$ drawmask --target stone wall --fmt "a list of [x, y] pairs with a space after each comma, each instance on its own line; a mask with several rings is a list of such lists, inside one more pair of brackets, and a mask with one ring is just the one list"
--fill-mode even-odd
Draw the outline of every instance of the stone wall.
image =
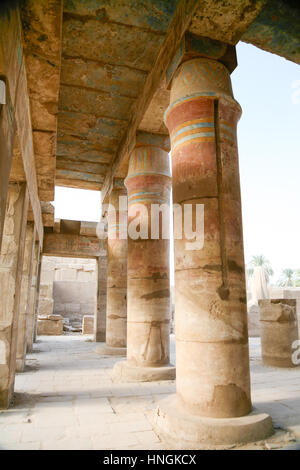
[[94, 315], [96, 306], [97, 282], [96, 261], [92, 259], [49, 257], [44, 255], [42, 263], [41, 283], [40, 306], [40, 315], [52, 313], [62, 315], [64, 321], [65, 329], [68, 329], [68, 325], [72, 328], [76, 330], [80, 329], [82, 325], [82, 317], [85, 315]]

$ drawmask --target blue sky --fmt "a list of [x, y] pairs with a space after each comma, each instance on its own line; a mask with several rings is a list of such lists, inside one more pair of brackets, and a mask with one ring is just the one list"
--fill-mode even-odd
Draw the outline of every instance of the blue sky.
[[238, 126], [238, 136], [245, 250], [246, 261], [250, 260], [252, 255], [263, 254], [268, 258], [275, 271], [276, 279], [283, 268], [300, 268], [300, 153], [299, 148], [300, 126], [300, 92], [300, 67], [296, 64], [247, 44], [239, 43], [237, 47], [238, 66], [232, 75], [232, 83], [235, 97], [242, 107], [243, 113]]
[[[300, 126], [300, 67], [296, 64], [247, 44], [239, 43], [237, 47], [238, 66], [232, 74], [232, 84], [235, 97], [242, 107], [243, 113], [238, 126], [238, 137], [244, 233], [245, 258], [247, 263], [253, 255], [263, 254], [268, 258], [275, 271], [274, 280], [278, 279], [282, 268], [300, 268], [300, 152], [299, 148]], [[98, 192], [56, 187], [55, 217], [82, 220], [100, 220], [100, 196]]]

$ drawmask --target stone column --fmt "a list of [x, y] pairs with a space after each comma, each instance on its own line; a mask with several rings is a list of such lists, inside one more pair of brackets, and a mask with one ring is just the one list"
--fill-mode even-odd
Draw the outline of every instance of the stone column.
[[236, 128], [241, 112], [239, 104], [234, 100], [229, 72], [223, 64], [215, 60], [203, 58], [196, 58], [182, 63], [176, 71], [171, 88], [171, 103], [166, 112], [165, 121], [170, 133], [172, 154], [173, 202], [179, 204], [183, 211], [186, 203], [193, 207], [193, 229], [197, 228], [196, 213], [196, 204], [204, 204], [204, 244], [192, 243], [184, 236], [174, 241], [175, 257], [175, 324], [176, 346], [176, 395], [161, 403], [155, 418], [156, 430], [178, 448], [201, 448], [206, 445], [223, 445], [265, 438], [273, 431], [270, 416], [253, 412], [251, 403], [244, 258], [238, 157]]
[[[127, 329], [127, 204], [125, 204], [127, 196], [126, 188], [122, 187], [113, 189], [109, 198], [108, 218], [107, 261], [107, 286], [106, 321], [106, 344], [100, 346], [95, 349], [100, 354], [126, 355]], [[119, 207], [120, 197], [123, 197], [123, 201], [124, 207]]]
[[[125, 182], [128, 194], [128, 287], [127, 360], [116, 364], [113, 371], [113, 376], [116, 381], [146, 381], [170, 379], [175, 378], [175, 368], [170, 363], [170, 317], [171, 313], [170, 298], [170, 253], [169, 249], [170, 201], [171, 179], [170, 171], [169, 156], [167, 152], [157, 147], [144, 145], [136, 147], [130, 156], [129, 170]], [[134, 239], [130, 231], [130, 225], [139, 216], [141, 237]], [[159, 208], [163, 209], [160, 215], [154, 211]], [[168, 230], [163, 234], [163, 228]]]
[[20, 296], [24, 251], [28, 206], [28, 192], [25, 184], [9, 184], [8, 193], [1, 251], [0, 262], [0, 289], [1, 293], [0, 300], [0, 408], [7, 408], [11, 400], [14, 387], [16, 360], [17, 335], [20, 300]]
[[28, 318], [27, 330], [26, 335], [27, 353], [32, 352], [33, 340], [34, 317], [35, 315], [35, 307], [37, 292], [37, 274], [39, 255], [40, 248], [39, 247], [39, 242], [35, 241], [34, 251], [34, 255], [32, 273], [30, 291], [29, 297]]
[[42, 262], [42, 255], [40, 251], [39, 250], [39, 255], [37, 271], [36, 292], [35, 304], [34, 309], [34, 314], [33, 335], [33, 342], [36, 342], [37, 334], [37, 326], [39, 311], [40, 291]]
[[294, 364], [292, 358], [294, 352], [293, 347], [294, 342], [299, 339], [298, 328], [298, 323], [296, 309], [296, 299], [265, 299], [258, 301], [260, 310], [262, 359], [266, 365], [277, 367], [294, 367], [298, 364]]
[[30, 295], [30, 290], [32, 274], [33, 265], [34, 249], [35, 239], [34, 226], [31, 224], [27, 224], [26, 232], [25, 245], [23, 268], [21, 287], [20, 308], [18, 327], [17, 347], [16, 366], [16, 372], [23, 372], [25, 364], [26, 350], [26, 338], [28, 322]]
[[95, 319], [94, 330], [94, 341], [99, 342], [105, 342], [106, 334], [106, 314], [107, 292], [107, 253], [106, 256], [102, 256], [97, 259], [98, 274], [97, 283], [98, 281], [97, 296], [97, 307]]

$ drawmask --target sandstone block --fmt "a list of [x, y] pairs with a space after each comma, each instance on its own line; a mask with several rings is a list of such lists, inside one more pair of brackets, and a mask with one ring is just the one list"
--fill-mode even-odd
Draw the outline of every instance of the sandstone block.
[[271, 299], [269, 300], [259, 300], [260, 314], [261, 324], [262, 328], [261, 333], [262, 357], [264, 363], [271, 366], [280, 367], [295, 367], [292, 360], [293, 350], [293, 343], [299, 338], [298, 329], [298, 324], [296, 310], [296, 299]]
[[37, 334], [40, 335], [62, 335], [63, 329], [63, 322], [61, 319], [57, 320], [53, 320], [48, 318], [42, 318], [44, 319], [39, 318], [38, 320], [37, 329]]
[[39, 314], [42, 315], [48, 315], [52, 314], [53, 310], [53, 299], [51, 298], [40, 298], [39, 305]]
[[51, 298], [53, 294], [53, 283], [41, 283], [40, 286], [40, 296], [46, 298]]
[[93, 334], [94, 330], [94, 316], [90, 315], [85, 315], [83, 316], [82, 325], [82, 334]]

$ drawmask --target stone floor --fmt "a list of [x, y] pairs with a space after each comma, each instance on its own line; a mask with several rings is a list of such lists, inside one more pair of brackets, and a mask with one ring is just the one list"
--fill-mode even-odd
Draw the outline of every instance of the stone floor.
[[[16, 375], [14, 406], [9, 410], [0, 412], [0, 449], [165, 449], [164, 445], [153, 432], [149, 418], [159, 399], [176, 390], [173, 382], [161, 382], [138, 384], [113, 384], [110, 378], [111, 368], [119, 358], [100, 356], [94, 352], [96, 344], [88, 337], [79, 335], [65, 335], [54, 337], [40, 336], [34, 347], [34, 352], [27, 357], [26, 372]], [[300, 367], [292, 370], [282, 370], [263, 366], [260, 359], [260, 339], [251, 338], [250, 344], [253, 400], [256, 407], [272, 415], [276, 429], [276, 435], [267, 441], [242, 447], [260, 449], [299, 448], [300, 440]], [[173, 360], [175, 355], [174, 340], [173, 335], [171, 341]]]

